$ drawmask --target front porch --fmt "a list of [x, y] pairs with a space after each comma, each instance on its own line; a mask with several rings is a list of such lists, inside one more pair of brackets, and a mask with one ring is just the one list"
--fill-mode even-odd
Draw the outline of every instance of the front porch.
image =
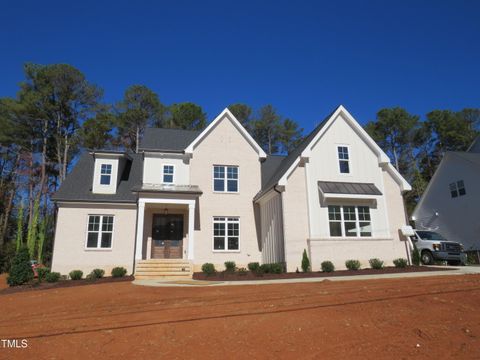
[[143, 260], [160, 259], [173, 259], [194, 260], [194, 235], [195, 213], [195, 199], [163, 198], [139, 198], [138, 210], [135, 258], [136, 262]]

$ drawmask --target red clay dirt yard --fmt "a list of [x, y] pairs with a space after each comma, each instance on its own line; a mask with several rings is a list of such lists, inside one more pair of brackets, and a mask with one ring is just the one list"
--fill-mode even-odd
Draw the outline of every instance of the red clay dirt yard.
[[144, 287], [125, 282], [33, 291], [0, 295], [0, 339], [27, 339], [29, 347], [16, 349], [0, 348], [0, 359], [162, 359], [166, 358], [191, 359], [299, 359], [413, 359], [480, 359], [480, 275], [463, 275], [357, 281], [325, 281], [311, 283], [238, 286]]

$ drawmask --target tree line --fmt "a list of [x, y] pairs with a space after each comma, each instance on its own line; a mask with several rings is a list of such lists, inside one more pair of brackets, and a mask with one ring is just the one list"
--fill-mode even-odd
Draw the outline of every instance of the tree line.
[[[13, 97], [0, 98], [0, 272], [9, 266], [7, 259], [22, 246], [27, 245], [31, 259], [48, 262], [51, 255], [54, 234], [55, 210], [50, 200], [51, 195], [59, 188], [79, 154], [86, 149], [98, 149], [105, 148], [137, 152], [146, 127], [156, 127], [201, 130], [207, 126], [207, 115], [200, 105], [190, 102], [163, 104], [156, 93], [144, 85], [134, 85], [127, 88], [122, 99], [111, 105], [103, 101], [103, 89], [89, 81], [81, 71], [67, 64], [42, 65], [27, 63], [24, 67], [24, 79], [20, 82], [17, 94]], [[282, 117], [270, 104], [255, 111], [246, 104], [232, 104], [229, 108], [265, 150], [269, 154], [287, 152], [301, 140], [303, 131], [294, 120]]]

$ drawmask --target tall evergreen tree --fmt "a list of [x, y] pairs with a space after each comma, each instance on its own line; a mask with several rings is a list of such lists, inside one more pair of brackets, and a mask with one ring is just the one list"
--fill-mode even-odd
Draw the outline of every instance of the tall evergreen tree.
[[141, 85], [133, 85], [127, 89], [122, 100], [116, 106], [118, 114], [116, 122], [118, 132], [117, 143], [132, 151], [138, 152], [138, 147], [146, 127], [151, 126], [158, 125], [164, 115], [165, 107], [160, 101], [157, 94], [145, 86]]
[[193, 103], [189, 102], [184, 103], [172, 104], [169, 108], [170, 115], [166, 123], [165, 127], [172, 128], [184, 129], [189, 130], [200, 130], [206, 127], [206, 114], [201, 107]]

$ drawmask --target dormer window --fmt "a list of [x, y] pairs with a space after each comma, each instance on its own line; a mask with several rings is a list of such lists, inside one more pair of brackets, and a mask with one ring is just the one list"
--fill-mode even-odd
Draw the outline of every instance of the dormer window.
[[174, 166], [172, 165], [163, 165], [163, 183], [173, 183], [174, 181]]
[[347, 146], [339, 146], [337, 147], [338, 155], [339, 167], [340, 173], [344, 174], [348, 174], [350, 173], [349, 160], [349, 150]]
[[110, 185], [111, 182], [112, 166], [111, 164], [101, 164], [101, 169], [100, 184], [103, 185]]

